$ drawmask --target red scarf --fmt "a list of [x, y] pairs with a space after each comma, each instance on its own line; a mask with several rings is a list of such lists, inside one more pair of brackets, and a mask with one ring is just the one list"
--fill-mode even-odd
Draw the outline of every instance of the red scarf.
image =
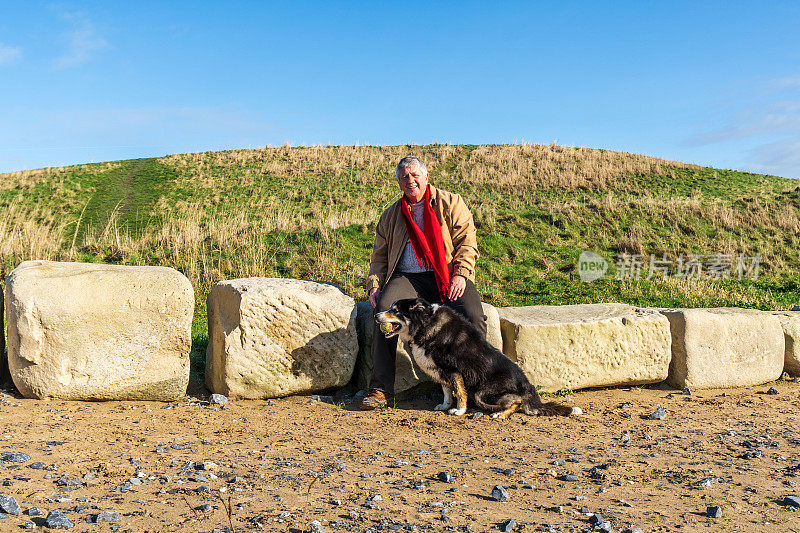
[[440, 296], [440, 301], [444, 302], [450, 290], [450, 284], [449, 271], [446, 259], [441, 227], [430, 203], [430, 187], [428, 186], [424, 195], [423, 211], [424, 233], [413, 219], [410, 205], [406, 196], [402, 196], [401, 210], [404, 216], [407, 232], [413, 249], [422, 268], [433, 269]]

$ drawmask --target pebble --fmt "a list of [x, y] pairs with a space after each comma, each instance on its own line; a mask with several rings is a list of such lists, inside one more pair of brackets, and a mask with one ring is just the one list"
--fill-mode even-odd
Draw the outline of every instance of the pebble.
[[15, 498], [11, 496], [0, 495], [0, 509], [1, 511], [10, 515], [18, 515], [21, 513], [21, 509]]
[[20, 462], [20, 463], [29, 461], [32, 458], [28, 454], [20, 452], [3, 452], [1, 456], [3, 461], [14, 462]]
[[45, 469], [46, 466], [44, 462], [37, 461], [28, 465], [29, 468], [34, 469], [40, 470]]
[[562, 476], [562, 480], [570, 482], [575, 482], [579, 481], [579, 477], [573, 474], [564, 474], [566, 475]]
[[317, 395], [315, 394], [310, 396], [311, 399], [315, 401], [332, 404], [334, 403], [334, 397], [329, 395]]
[[605, 521], [604, 517], [600, 514], [596, 513], [589, 517], [589, 523], [594, 526], [596, 526], [601, 524]]
[[507, 491], [504, 487], [500, 485], [496, 485], [492, 490], [491, 497], [495, 500], [500, 502], [504, 502], [509, 499], [509, 495]]
[[209, 403], [213, 405], [228, 405], [228, 398], [221, 394], [213, 393], [209, 399]]
[[473, 413], [468, 417], [472, 420], [474, 420], [484, 416], [484, 413], [479, 411], [477, 411]]
[[518, 525], [516, 521], [512, 518], [505, 521], [501, 524], [501, 531], [506, 532], [510, 532], [514, 530], [517, 526]]
[[722, 515], [722, 511], [721, 507], [717, 506], [708, 506], [706, 510], [706, 515], [711, 518], [720, 518]]
[[800, 498], [796, 495], [789, 495], [784, 498], [784, 504], [791, 507], [800, 508]]
[[68, 518], [61, 510], [51, 510], [45, 518], [45, 526], [52, 529], [70, 529], [75, 525], [73, 521]]
[[454, 477], [450, 474], [446, 472], [442, 471], [444, 472], [439, 472], [437, 476], [438, 480], [439, 480], [446, 483], [455, 483], [456, 481]]
[[646, 417], [647, 419], [654, 420], [661, 420], [666, 418], [667, 414], [666, 410], [660, 405], [658, 405], [655, 411]]
[[687, 387], [686, 387], [682, 390], [682, 394], [685, 395], [691, 395], [692, 393], [692, 391]]
[[313, 520], [310, 525], [310, 529], [311, 533], [324, 533], [324, 529], [321, 524], [318, 520]]
[[42, 510], [36, 506], [34, 506], [25, 511], [25, 513], [29, 516], [38, 516], [44, 514]]
[[102, 511], [93, 517], [93, 522], [97, 523], [104, 522], [116, 522], [121, 520], [121, 516], [119, 512]]
[[778, 395], [779, 393], [778, 389], [777, 389], [774, 387], [770, 387], [766, 392], [765, 394], [772, 395]]

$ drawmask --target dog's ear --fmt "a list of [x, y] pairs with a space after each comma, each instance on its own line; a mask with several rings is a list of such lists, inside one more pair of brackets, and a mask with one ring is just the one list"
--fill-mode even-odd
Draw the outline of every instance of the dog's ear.
[[412, 311], [425, 311], [429, 308], [430, 304], [425, 300], [421, 298], [416, 298], [416, 299], [410, 309]]

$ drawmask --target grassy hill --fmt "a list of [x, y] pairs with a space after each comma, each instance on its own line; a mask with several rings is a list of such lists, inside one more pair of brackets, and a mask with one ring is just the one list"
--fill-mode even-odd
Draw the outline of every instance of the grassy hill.
[[[735, 306], [768, 309], [789, 308], [800, 301], [797, 273], [800, 188], [795, 181], [772, 176], [708, 168], [639, 155], [595, 149], [526, 144], [520, 145], [441, 145], [381, 147], [287, 147], [200, 153], [0, 174], [0, 261], [4, 277], [18, 262], [31, 258], [172, 266], [187, 275], [196, 287], [195, 360], [201, 362], [206, 335], [204, 298], [212, 284], [221, 279], [252, 276], [292, 277], [336, 282], [351, 296], [363, 300], [362, 284], [368, 268], [375, 223], [382, 209], [399, 197], [393, 167], [403, 155], [415, 154], [428, 163], [431, 184], [462, 194], [475, 215], [480, 253], [477, 285], [485, 300], [496, 305], [562, 304], [613, 301], [650, 306]], [[716, 254], [750, 258], [760, 254], [759, 278], [698, 279], [647, 277], [650, 253], [676, 266], [681, 255], [696, 254], [708, 265]], [[581, 251], [593, 250], [613, 264], [606, 276], [590, 283], [580, 282], [576, 266]], [[641, 254], [644, 264], [641, 279], [615, 280], [613, 263], [622, 254]]]

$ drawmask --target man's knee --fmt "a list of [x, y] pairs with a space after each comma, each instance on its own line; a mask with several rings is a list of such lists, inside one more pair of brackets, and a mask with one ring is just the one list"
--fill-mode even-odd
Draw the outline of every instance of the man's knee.
[[374, 310], [374, 313], [382, 312], [388, 310], [394, 302], [393, 296], [383, 293], [379, 296], [377, 305]]

